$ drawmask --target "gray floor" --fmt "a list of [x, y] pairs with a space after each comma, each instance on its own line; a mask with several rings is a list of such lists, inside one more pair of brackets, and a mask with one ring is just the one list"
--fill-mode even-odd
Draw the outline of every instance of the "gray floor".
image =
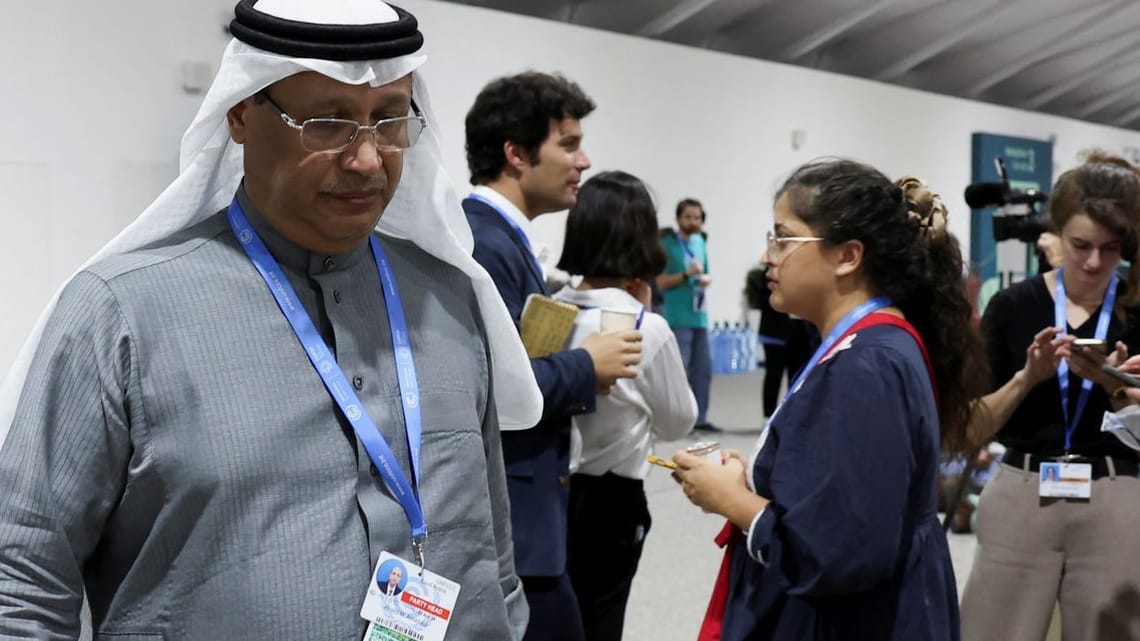
[[[628, 604], [624, 638], [628, 641], [694, 641], [723, 554], [711, 541], [724, 523], [721, 517], [704, 514], [686, 500], [665, 470], [655, 468], [646, 484], [653, 522]], [[723, 446], [745, 451], [751, 450], [763, 421], [761, 390], [762, 372], [714, 378], [710, 420], [727, 431], [717, 437]], [[974, 558], [975, 539], [973, 535], [950, 535], [950, 546], [960, 593]], [[691, 439], [659, 444], [658, 455], [667, 456], [697, 440]]]

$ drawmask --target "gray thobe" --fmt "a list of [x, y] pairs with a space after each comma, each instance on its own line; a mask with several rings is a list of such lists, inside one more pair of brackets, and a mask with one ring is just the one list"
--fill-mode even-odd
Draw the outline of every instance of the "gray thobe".
[[[52, 640], [77, 637], [83, 591], [88, 592], [97, 639], [219, 640], [223, 639], [360, 640], [366, 623], [358, 614], [376, 560], [383, 550], [413, 560], [409, 523], [329, 395], [264, 283], [234, 239], [223, 212], [153, 247], [109, 259], [78, 274], [65, 289], [33, 361], [0, 462], [0, 635]], [[462, 272], [404, 241], [381, 237], [402, 294], [418, 376], [423, 420], [421, 496], [429, 530], [426, 567], [462, 584], [447, 639], [496, 640], [517, 637], [526, 622], [526, 608], [513, 567], [508, 505], [485, 333], [471, 282]], [[387, 318], [377, 269], [366, 244], [342, 256], [313, 255], [277, 234], [246, 202], [246, 213], [279, 263], [407, 475], [409, 456]]]

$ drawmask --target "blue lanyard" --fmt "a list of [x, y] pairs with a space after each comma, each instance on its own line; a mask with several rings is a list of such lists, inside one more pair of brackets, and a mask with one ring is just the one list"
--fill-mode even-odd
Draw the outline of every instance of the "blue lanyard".
[[[689, 261], [700, 260], [689, 246], [687, 241], [682, 238], [679, 232], [674, 229], [673, 234], [676, 241], [687, 257]], [[692, 284], [694, 288], [694, 297], [703, 299], [704, 295], [703, 288], [699, 284], [699, 277], [695, 276], [686, 276], [686, 280]], [[703, 302], [697, 305], [703, 304]]]
[[842, 337], [857, 323], [872, 313], [891, 305], [890, 300], [884, 296], [880, 296], [865, 302], [846, 314], [824, 339], [807, 364], [800, 372], [790, 386], [785, 397], [785, 401], [798, 391], [801, 384], [824, 356], [832, 349], [837, 341]]
[[544, 271], [536, 256], [526, 233], [518, 223], [508, 214], [500, 208], [498, 204], [478, 193], [471, 193], [468, 197], [483, 203], [487, 205], [499, 215], [512, 229], [527, 250], [527, 254], [541, 281]]
[[[1066, 424], [1064, 447], [1066, 455], [1071, 447], [1071, 440], [1085, 408], [1094, 383], [1088, 379], [1083, 379], [1075, 413], [1070, 418], [1069, 407], [1069, 369], [1067, 361], [1062, 359], [1057, 369], [1057, 373], [1061, 396], [1062, 407]], [[1117, 293], [1118, 275], [1114, 272], [1106, 290], [1096, 326], [1094, 337], [1102, 340], [1106, 338]], [[1067, 335], [1067, 301], [1062, 268], [1058, 268], [1056, 276], [1055, 312], [1055, 326], [1061, 329], [1061, 335]]]
[[228, 221], [241, 246], [266, 283], [329, 392], [363, 444], [372, 463], [380, 473], [389, 491], [401, 504], [411, 525], [413, 546], [419, 565], [423, 567], [423, 550], [427, 528], [418, 494], [422, 429], [418, 384], [404, 310], [389, 261], [375, 237], [370, 237], [370, 246], [380, 275], [394, 348], [398, 381], [415, 485], [411, 484], [400, 468], [396, 457], [355, 393], [331, 352], [302, 306], [280, 267], [249, 223], [236, 197], [228, 209]]
[[674, 231], [674, 236], [677, 242], [689, 260], [696, 260], [698, 259], [696, 255], [689, 246], [687, 241], [682, 238], [680, 232]]

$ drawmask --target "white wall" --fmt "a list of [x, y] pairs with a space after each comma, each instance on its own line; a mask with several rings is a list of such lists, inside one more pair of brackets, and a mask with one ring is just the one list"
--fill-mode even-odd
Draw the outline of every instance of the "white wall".
[[180, 91], [179, 61], [193, 57], [216, 64], [226, 41], [222, 28], [223, 9], [195, 3], [145, 2], [141, 0], [105, 0], [98, 2], [34, 2], [9, 5], [0, 24], [0, 55], [7, 61], [3, 73], [4, 96], [0, 103], [0, 282], [4, 305], [0, 320], [0, 372], [6, 372], [48, 298], [78, 266], [139, 213], [177, 175], [177, 145], [201, 98]]
[[[417, 15], [427, 39], [429, 79], [450, 172], [461, 190], [466, 190], [462, 118], [478, 90], [491, 78], [527, 69], [559, 71], [579, 82], [598, 103], [598, 110], [585, 121], [586, 147], [597, 169], [623, 169], [645, 178], [658, 196], [662, 224], [671, 224], [674, 202], [692, 195], [707, 204], [712, 269], [717, 280], [709, 296], [713, 317], [738, 319], [743, 273], [758, 260], [774, 187], [796, 164], [824, 155], [852, 156], [877, 166], [893, 176], [908, 172], [926, 177], [951, 202], [951, 228], [968, 242], [968, 211], [959, 198], [970, 173], [970, 134], [977, 130], [1056, 141], [1057, 168], [1072, 164], [1078, 151], [1095, 145], [1111, 150], [1140, 146], [1139, 133], [933, 95], [845, 77], [430, 0], [404, 0], [402, 5]], [[5, 99], [0, 102], [0, 252], [6, 313], [0, 315], [0, 371], [6, 371], [44, 302], [75, 268], [136, 214], [176, 173], [177, 145], [201, 98], [182, 92], [179, 75], [182, 61], [204, 61], [214, 68], [226, 41], [221, 30], [232, 9], [232, 0], [183, 3], [107, 0], [96, 3], [22, 3], [12, 6], [0, 26], [0, 56], [13, 62], [5, 67]], [[563, 215], [541, 218], [541, 230], [558, 251]], [[799, 150], [791, 149], [791, 131], [804, 129], [807, 143]]]

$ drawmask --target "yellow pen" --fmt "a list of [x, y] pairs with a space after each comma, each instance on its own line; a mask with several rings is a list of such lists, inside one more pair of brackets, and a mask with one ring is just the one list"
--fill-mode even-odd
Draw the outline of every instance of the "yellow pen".
[[652, 464], [671, 469], [677, 469], [678, 466], [673, 461], [666, 459], [661, 458], [654, 455], [649, 455], [646, 460]]

